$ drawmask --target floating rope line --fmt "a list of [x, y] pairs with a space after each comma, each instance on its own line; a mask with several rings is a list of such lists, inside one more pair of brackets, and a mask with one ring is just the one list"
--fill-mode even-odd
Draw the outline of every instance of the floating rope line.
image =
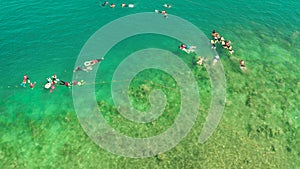
[[[84, 82], [83, 85], [73, 85], [73, 87], [76, 86], [83, 87], [81, 86], [92, 85], [100, 85], [114, 83], [122, 83], [132, 81], [129, 79], [125, 79], [123, 80], [115, 80], [109, 81], [93, 82]], [[152, 81], [148, 80], [143, 80], [135, 79], [137, 80], [133, 80], [136, 81], [143, 82], [152, 84], [163, 87], [164, 88], [170, 88], [170, 87], [162, 85], [163, 84], [156, 83]], [[6, 87], [2, 86], [0, 86], [0, 89], [7, 89], [24, 88], [29, 88], [29, 86], [23, 87], [19, 85], [11, 86], [10, 85]], [[54, 85], [57, 87], [60, 86], [65, 87], [65, 85], [59, 84]], [[44, 88], [43, 84], [41, 87]]]

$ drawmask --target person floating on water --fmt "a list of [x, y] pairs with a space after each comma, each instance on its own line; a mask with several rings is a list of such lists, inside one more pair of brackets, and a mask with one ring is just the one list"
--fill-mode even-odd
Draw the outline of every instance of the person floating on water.
[[166, 11], [165, 10], [159, 11], [161, 10], [155, 10], [156, 13], [161, 14], [162, 14], [166, 19], [168, 15]]
[[179, 50], [180, 48], [183, 52], [184, 51], [189, 54], [190, 52], [194, 52], [196, 50], [193, 50], [197, 47], [195, 46], [193, 46], [182, 44], [179, 46]]
[[83, 66], [78, 66], [72, 71], [75, 72], [79, 71], [83, 71], [87, 72], [92, 70], [92, 66], [93, 66], [97, 63], [99, 63], [105, 59], [103, 57], [99, 59], [89, 60], [91, 61], [85, 61]]
[[27, 74], [26, 73], [23, 77], [23, 80], [21, 84], [19, 84], [23, 87], [27, 87], [26, 86], [27, 80], [29, 84], [30, 82], [29, 78]]
[[83, 80], [79, 81], [75, 80], [71, 82], [67, 82], [67, 81], [60, 80], [59, 83], [61, 85], [63, 85], [69, 88], [73, 87], [71, 86], [77, 86], [75, 85], [81, 86], [85, 84], [85, 81]]
[[233, 51], [232, 46], [228, 46], [228, 48], [227, 48], [230, 54], [233, 54], [234, 50]]
[[69, 82], [67, 82], [60, 80], [60, 85], [64, 85], [69, 88], [73, 85]]
[[211, 40], [212, 48], [215, 49], [216, 47], [216, 43], [221, 43], [222, 46], [228, 50], [230, 54], [233, 54], [234, 52], [233, 48], [232, 50], [231, 41], [229, 40], [225, 40], [223, 36], [220, 36], [219, 32], [218, 34], [214, 29], [212, 32], [212, 37], [213, 39]]
[[231, 42], [232, 41], [228, 40], [226, 41], [224, 42], [226, 43], [222, 43], [222, 46], [228, 50], [231, 55], [233, 52], [234, 52], [231, 45], [230, 46]]
[[166, 8], [171, 8], [172, 6], [168, 4], [167, 4], [162, 5]]
[[101, 5], [101, 6], [105, 6], [109, 4], [108, 1], [104, 1]]
[[205, 60], [205, 58], [203, 57], [199, 57], [198, 61], [196, 62], [198, 65], [202, 65]]
[[216, 49], [216, 44], [214, 40], [211, 40], [212, 49]]
[[56, 83], [55, 84], [59, 81], [60, 81], [57, 77], [57, 76], [58, 75], [54, 74], [50, 77], [52, 78], [52, 82]]
[[245, 65], [245, 61], [244, 60], [240, 60], [240, 68], [243, 70], [247, 70], [246, 66]]
[[220, 58], [219, 59], [219, 55], [216, 55], [213, 60], [213, 65], [214, 65], [218, 62]]
[[221, 36], [218, 41], [219, 43], [224, 44], [222, 43], [226, 41], [225, 40], [223, 36]]
[[115, 8], [115, 4], [113, 3], [111, 3], [110, 8]]
[[73, 72], [82, 71], [84, 70], [80, 67], [82, 66], [77, 66], [73, 71]]
[[92, 66], [93, 66], [97, 63], [99, 63], [105, 59], [103, 57], [99, 59], [96, 59], [84, 62], [85, 69], [82, 70], [84, 71], [88, 71], [92, 70]]
[[33, 89], [35, 87], [36, 83], [35, 81], [34, 83], [30, 83], [30, 88]]

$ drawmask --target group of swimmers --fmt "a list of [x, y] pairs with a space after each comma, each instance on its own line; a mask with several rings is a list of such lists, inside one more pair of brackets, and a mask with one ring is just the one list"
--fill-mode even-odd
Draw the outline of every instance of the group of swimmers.
[[216, 43], [221, 43], [221, 44], [223, 47], [224, 48], [228, 50], [230, 54], [233, 54], [234, 50], [232, 49], [231, 42], [230, 40], [225, 40], [223, 36], [220, 36], [219, 32], [218, 34], [214, 29], [212, 32], [212, 37], [213, 39], [211, 40], [212, 48], [215, 49], [216, 47]]
[[[50, 77], [46, 78], [47, 80], [46, 84], [43, 86], [45, 89], [49, 89], [51, 93], [55, 88], [55, 85], [59, 82], [60, 85], [62, 85], [66, 86], [70, 88], [71, 86], [78, 85], [80, 86], [84, 84], [85, 82], [83, 80], [79, 81], [73, 80], [75, 81], [69, 82], [63, 81], [59, 79], [58, 79], [56, 74], [55, 74], [51, 76], [51, 79]], [[28, 75], [26, 73], [23, 77], [23, 80], [21, 84], [20, 85], [20, 86], [25, 87], [26, 87], [27, 82], [28, 83], [30, 88], [33, 89], [35, 87], [36, 83], [37, 82], [32, 83], [29, 79]]]
[[[107, 6], [108, 5], [111, 7], [109, 8], [114, 8], [117, 6], [113, 3], [110, 4], [110, 6], [108, 1], [104, 1], [101, 5], [103, 7]], [[134, 4], [128, 4], [122, 3], [121, 6], [123, 8], [127, 7], [132, 8], [134, 7]]]
[[[46, 83], [43, 87], [50, 90], [51, 93], [55, 88], [57, 84], [65, 86], [69, 88], [76, 85], [81, 86], [85, 84], [85, 81], [83, 80], [80, 81], [74, 80], [71, 82], [65, 81], [58, 79], [56, 74], [54, 74], [50, 77], [46, 78], [47, 79]], [[82, 71], [88, 72], [89, 71], [93, 70], [93, 68], [92, 68], [95, 64], [99, 63], [105, 59], [103, 57], [99, 59], [97, 59], [86, 61], [84, 62], [83, 66], [77, 66], [74, 70], [73, 72]], [[28, 82], [30, 88], [32, 89], [35, 87], [36, 83], [37, 82], [32, 83], [29, 79], [28, 75], [26, 73], [23, 77], [23, 80], [20, 86], [25, 87]]]
[[[211, 40], [212, 48], [215, 49], [216, 49], [216, 43], [221, 43], [222, 47], [228, 50], [230, 54], [233, 54], [234, 50], [232, 49], [231, 42], [230, 40], [225, 40], [223, 36], [220, 36], [219, 32], [218, 34], [214, 29], [212, 32], [212, 37], [213, 39]], [[247, 69], [245, 65], [245, 61], [244, 60], [240, 60], [240, 66], [241, 70], [246, 71], [244, 70], [248, 70]], [[219, 59], [219, 56], [215, 56], [214, 61], [215, 64]]]
[[[216, 43], [221, 43], [223, 47], [229, 50], [230, 54], [233, 54], [232, 46], [230, 46], [231, 42], [232, 41], [228, 40], [227, 41], [214, 30], [213, 29], [212, 34], [213, 39], [211, 40], [212, 48], [215, 49], [216, 47]], [[179, 47], [179, 49], [189, 54], [195, 51], [196, 46], [192, 46], [184, 44], [181, 44]], [[197, 55], [197, 59], [196, 64], [201, 65], [207, 60], [204, 57], [198, 56]], [[247, 70], [246, 65], [245, 67], [245, 62], [244, 60], [240, 60], [240, 67], [242, 71]], [[215, 55], [213, 59], [213, 63], [211, 64], [215, 65], [218, 62], [220, 58], [219, 55]]]
[[58, 79], [56, 74], [55, 74], [51, 76], [51, 78], [49, 77], [48, 76], [47, 81], [45, 85], [44, 86], [45, 89], [50, 89], [50, 93], [51, 92], [55, 89], [56, 84], [62, 85], [67, 87], [70, 88], [73, 86], [77, 85], [80, 86], [84, 85], [85, 82], [82, 80], [80, 81], [74, 80], [71, 82], [69, 82]]
[[[111, 9], [112, 8], [115, 8], [116, 6], [116, 4], [114, 3], [109, 3], [108, 1], [104, 1], [100, 6], [104, 7], [109, 5]], [[164, 10], [155, 10], [156, 13], [161, 14], [166, 18], [168, 17], [168, 15], [166, 11]], [[129, 8], [133, 8], [134, 6], [134, 4], [128, 4], [122, 3], [121, 6], [123, 8], [127, 7]], [[165, 4], [164, 3], [163, 7], [170, 9], [172, 6], [173, 5]]]

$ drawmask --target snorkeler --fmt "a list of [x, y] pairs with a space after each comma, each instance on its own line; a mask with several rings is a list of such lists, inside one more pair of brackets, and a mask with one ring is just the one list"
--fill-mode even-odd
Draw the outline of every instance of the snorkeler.
[[104, 1], [102, 5], [101, 3], [101, 6], [105, 6], [108, 5], [108, 1]]
[[216, 40], [218, 40], [220, 37], [219, 33], [217, 33], [214, 29], [212, 32], [212, 37]]
[[199, 57], [198, 61], [196, 62], [198, 65], [202, 65], [205, 60], [205, 58], [203, 57]]
[[189, 52], [191, 51], [187, 50], [187, 46], [183, 44], [182, 43], [179, 47], [179, 49], [186, 52], [187, 53], [191, 53]]
[[219, 60], [220, 59], [218, 55], [216, 55], [213, 60], [213, 65], [215, 65]]
[[221, 43], [225, 42], [225, 40], [223, 36], [221, 36], [218, 40], [218, 42], [222, 42]]
[[246, 70], [247, 69], [245, 65], [245, 61], [244, 60], [240, 60], [240, 67], [242, 70]]
[[171, 8], [172, 6], [168, 4], [167, 4], [162, 5], [166, 8]]
[[84, 66], [86, 66], [86, 67], [95, 65], [95, 64], [100, 62], [104, 60], [103, 56], [102, 58], [98, 59], [90, 60], [91, 61], [86, 61], [84, 62]]
[[56, 83], [55, 84], [59, 81], [60, 81], [57, 77], [56, 73], [55, 75], [54, 73], [51, 77], [51, 79], [52, 83]]
[[183, 52], [184, 51], [189, 54], [190, 52], [194, 52], [196, 50], [193, 50], [197, 47], [195, 46], [193, 46], [182, 44], [179, 46], [179, 50], [180, 48]]
[[161, 10], [155, 10], [156, 13], [161, 14], [162, 14], [166, 19], [168, 15], [166, 11], [165, 10], [159, 11]]
[[79, 66], [77, 66], [73, 71], [73, 72], [82, 71], [82, 68]]
[[113, 2], [110, 6], [110, 8], [115, 8], [115, 4]]
[[226, 43], [222, 43], [222, 46], [227, 49], [228, 49], [229, 53], [232, 54], [233, 54], [234, 51], [233, 50], [231, 44], [230, 46], [231, 42], [230, 40], [227, 41], [224, 42]]
[[214, 40], [211, 40], [212, 49], [216, 49], [216, 44]]
[[233, 51], [232, 46], [228, 46], [228, 48], [227, 48], [230, 54], [233, 54], [234, 50]]
[[229, 40], [225, 41], [226, 48], [227, 47], [229, 47], [231, 43], [231, 42], [232, 41]]
[[23, 77], [23, 80], [21, 84], [19, 84], [23, 87], [27, 87], [26, 86], [27, 80], [29, 84], [30, 82], [29, 78], [27, 74], [26, 73]]
[[91, 61], [85, 61], [83, 66], [78, 66], [72, 71], [75, 72], [79, 71], [83, 71], [87, 72], [92, 70], [93, 69], [92, 66], [93, 66], [97, 63], [99, 63], [105, 59], [103, 57], [99, 59], [89, 60]]
[[35, 87], [36, 83], [35, 81], [34, 83], [30, 83], [30, 88], [33, 89]]
[[67, 82], [61, 80], [60, 83], [60, 85], [65, 85], [65, 86], [70, 88], [72, 85], [71, 83]]
[[79, 85], [77, 86], [81, 86], [85, 84], [85, 81], [83, 80], [79, 81], [76, 80], [72, 81], [72, 86]]
[[128, 4], [122, 3], [121, 6], [123, 8], [127, 7], [126, 8], [128, 7], [129, 8], [134, 8], [134, 4]]

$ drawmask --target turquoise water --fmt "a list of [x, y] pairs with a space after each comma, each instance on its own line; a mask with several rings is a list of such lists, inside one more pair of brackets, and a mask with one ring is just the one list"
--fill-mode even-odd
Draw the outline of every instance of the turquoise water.
[[[82, 47], [92, 34], [106, 24], [120, 17], [140, 12], [151, 12], [155, 9], [163, 9], [162, 4], [169, 3], [174, 6], [167, 11], [171, 14], [179, 16], [193, 23], [209, 37], [211, 30], [215, 29], [226, 38], [232, 41], [235, 52], [230, 61], [227, 54], [222, 50], [218, 50], [225, 69], [228, 86], [227, 93], [227, 102], [223, 118], [223, 124], [253, 143], [260, 145], [259, 138], [246, 134], [244, 121], [249, 121], [253, 126], [257, 123], [266, 124], [275, 128], [290, 125], [293, 130], [271, 141], [280, 145], [277, 152], [274, 164], [276, 168], [296, 167], [300, 156], [299, 141], [300, 73], [300, 32], [299, 28], [300, 18], [300, 1], [296, 0], [236, 1], [231, 0], [207, 1], [188, 0], [178, 1], [125, 1], [136, 5], [134, 9], [123, 9], [118, 6], [114, 9], [99, 7], [100, 1], [47, 1], [27, 0], [15, 1], [0, 1], [0, 37], [1, 41], [0, 46], [0, 95], [1, 99], [0, 108], [0, 118], [1, 132], [0, 153], [1, 165], [5, 168], [19, 168], [36, 166], [37, 154], [42, 153], [41, 166], [55, 166], [70, 165], [82, 157], [92, 160], [95, 157], [85, 156], [80, 149], [90, 149], [97, 158], [103, 158], [102, 163], [103, 168], [111, 167], [115, 168], [121, 165], [129, 163], [129, 167], [140, 166], [146, 162], [152, 168], [162, 167], [154, 159], [132, 160], [112, 155], [96, 147], [84, 134], [80, 135], [76, 131], [82, 131], [76, 119], [72, 101], [72, 94], [70, 89], [59, 85], [52, 94], [40, 87], [50, 75], [56, 73], [60, 79], [71, 81], [76, 60]], [[138, 48], [142, 46], [143, 38], [137, 39], [117, 48], [101, 65], [98, 81], [110, 81], [111, 64], [119, 62], [117, 56], [121, 56], [126, 46]], [[229, 151], [227, 155], [218, 158], [213, 155], [206, 154], [204, 159], [215, 161], [214, 165], [207, 165], [212, 161], [206, 160], [200, 160], [205, 168], [215, 168], [223, 166], [242, 166], [236, 162], [228, 163], [223, 161], [235, 161], [229, 157], [235, 152]], [[66, 145], [67, 141], [73, 139], [85, 141], [90, 143], [86, 147], [79, 141], [69, 142], [79, 146], [73, 148], [77, 155], [70, 154], [63, 160], [57, 161], [63, 155], [58, 151]], [[31, 81], [36, 81], [37, 85], [34, 90], [19, 87], [25, 73], [29, 75]], [[167, 155], [179, 153], [181, 148], [191, 150], [186, 140], [181, 147], [159, 158], [168, 159], [171, 163], [178, 160]], [[98, 87], [104, 91], [98, 92], [98, 99], [110, 102], [110, 98], [108, 90], [108, 84]], [[238, 67], [238, 59], [244, 59], [249, 70], [245, 76], [234, 67]], [[247, 150], [240, 148], [242, 152], [261, 160], [251, 149], [255, 147], [245, 143], [240, 143], [241, 147], [245, 146]], [[259, 93], [252, 98], [254, 106], [243, 108], [248, 96], [253, 90]], [[273, 168], [272, 162], [268, 161], [254, 168]], [[227, 133], [225, 128], [216, 132], [234, 138], [231, 133]], [[266, 119], [260, 118], [257, 112], [271, 112], [266, 114]], [[34, 131], [42, 135], [37, 140], [33, 139]], [[198, 155], [194, 154], [186, 158], [197, 160]], [[279, 155], [283, 155], [287, 159], [276, 159]], [[72, 124], [67, 123], [66, 117], [72, 119]], [[218, 149], [212, 146], [211, 150], [216, 153]], [[217, 135], [212, 142], [218, 142]], [[166, 168], [173, 167], [166, 162]], [[230, 126], [230, 122], [235, 122], [235, 126]], [[89, 163], [82, 162], [83, 167]], [[258, 154], [263, 155], [263, 149]], [[176, 46], [170, 50], [176, 50]], [[280, 163], [281, 160], [286, 164]]]

